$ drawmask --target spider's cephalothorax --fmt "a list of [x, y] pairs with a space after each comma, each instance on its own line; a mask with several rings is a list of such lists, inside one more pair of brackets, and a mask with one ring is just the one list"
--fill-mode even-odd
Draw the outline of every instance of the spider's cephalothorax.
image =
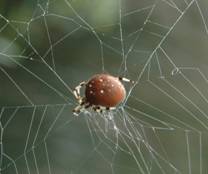
[[[82, 109], [92, 107], [93, 109], [94, 110], [98, 112], [102, 112], [104, 109], [109, 110], [115, 109], [116, 106], [124, 100], [126, 95], [126, 91], [124, 85], [120, 82], [123, 81], [134, 83], [130, 80], [125, 78], [119, 77], [115, 77], [111, 75], [107, 74], [98, 74], [94, 76], [87, 82], [81, 82], [76, 88], [75, 87], [74, 94], [79, 103], [79, 107], [78, 105], [73, 111], [74, 114], [77, 115], [81, 112]], [[85, 96], [83, 97], [80, 96], [80, 90], [84, 85], [85, 87]]]

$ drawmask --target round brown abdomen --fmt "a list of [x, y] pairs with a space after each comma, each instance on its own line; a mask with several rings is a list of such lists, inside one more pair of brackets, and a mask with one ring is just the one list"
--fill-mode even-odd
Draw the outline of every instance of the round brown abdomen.
[[87, 102], [91, 104], [92, 105], [98, 105], [106, 107], [113, 107], [117, 105], [123, 101], [126, 95], [126, 93], [125, 89], [123, 85], [119, 80], [119, 79], [113, 76], [106, 74], [100, 74], [96, 75], [90, 79], [86, 86], [85, 93], [86, 98]]

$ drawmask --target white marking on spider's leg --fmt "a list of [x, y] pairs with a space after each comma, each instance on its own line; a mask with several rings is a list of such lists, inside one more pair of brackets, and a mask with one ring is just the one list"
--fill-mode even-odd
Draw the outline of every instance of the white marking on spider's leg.
[[92, 108], [95, 112], [102, 113], [106, 111], [111, 111], [116, 109], [116, 107], [111, 107], [97, 106], [93, 106]]
[[76, 99], [80, 98], [79, 97], [76, 89], [72, 91], [74, 92], [73, 93]]
[[82, 106], [86, 104], [86, 98], [84, 97], [80, 97], [78, 100], [79, 104]]
[[102, 106], [93, 106], [92, 108], [95, 112], [99, 113], [103, 113], [104, 109], [103, 111]]
[[115, 107], [107, 107], [104, 109], [111, 111], [111, 110], [115, 110], [117, 108]]
[[80, 94], [80, 90], [85, 84], [86, 86], [86, 82], [84, 81], [82, 82], [76, 87], [75, 88], [73, 92], [73, 93], [76, 98], [76, 99], [80, 100], [81, 98]]
[[75, 116], [79, 116], [79, 115], [81, 112], [83, 108], [83, 106], [79, 105], [72, 110], [74, 111], [72, 111]]
[[85, 99], [84, 97], [82, 103], [79, 103], [81, 104], [77, 106], [73, 109], [73, 113], [76, 117], [77, 116], [86, 109], [92, 106], [91, 105], [90, 103], [86, 103]]
[[103, 111], [111, 111], [116, 109], [116, 107], [106, 107], [100, 106], [100, 109]]
[[119, 77], [119, 80], [125, 82], [131, 83], [135, 83], [133, 80], [122, 77]]

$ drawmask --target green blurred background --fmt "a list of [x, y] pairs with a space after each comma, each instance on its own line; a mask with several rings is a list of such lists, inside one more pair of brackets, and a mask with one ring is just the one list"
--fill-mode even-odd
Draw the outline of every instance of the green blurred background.
[[[174, 174], [198, 173], [203, 174], [208, 173], [208, 162], [207, 153], [208, 143], [207, 138], [208, 120], [207, 64], [207, 29], [208, 5], [206, 0], [193, 1], [189, 0], [107, 0], [103, 1], [95, 0], [0, 0], [0, 104], [1, 108], [0, 117], [0, 133], [1, 137], [0, 166], [2, 174], [24, 173], [51, 174], [109, 174], [163, 173]], [[108, 125], [107, 131], [103, 114], [83, 113], [78, 117], [73, 116], [71, 111], [78, 104], [70, 90], [84, 80], [89, 79], [92, 75], [104, 72], [119, 76], [124, 76], [139, 82], [133, 88], [125, 83], [129, 95], [126, 102], [116, 111], [111, 113], [114, 121], [107, 119]], [[116, 131], [112, 129], [115, 123], [121, 132], [117, 138]], [[116, 146], [118, 140], [119, 148]]]

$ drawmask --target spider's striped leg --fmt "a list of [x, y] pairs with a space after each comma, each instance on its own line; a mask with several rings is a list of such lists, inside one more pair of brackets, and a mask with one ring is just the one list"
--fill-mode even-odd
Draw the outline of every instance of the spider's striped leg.
[[73, 112], [74, 115], [77, 116], [80, 114], [83, 107], [84, 106], [79, 105], [75, 107], [72, 112]]
[[115, 107], [106, 107], [105, 109], [109, 111], [114, 110], [117, 108]]
[[103, 113], [106, 109], [106, 107], [98, 106], [96, 106], [96, 105], [92, 107], [93, 110], [98, 113]]
[[85, 107], [84, 105], [85, 109], [86, 109], [92, 106], [90, 103], [85, 103]]
[[95, 106], [97, 105], [93, 106], [92, 107], [92, 108], [95, 112], [102, 113], [102, 110], [100, 106]]
[[86, 103], [86, 98], [84, 97], [82, 98], [80, 98], [79, 101], [79, 105], [74, 108], [72, 112], [73, 112], [74, 115], [78, 116], [80, 113], [81, 112], [85, 109], [89, 108], [91, 105], [88, 103]]
[[86, 102], [84, 100], [83, 103], [79, 104], [78, 106], [74, 108], [72, 112], [73, 112], [73, 114], [77, 116], [86, 109], [90, 107], [92, 105], [88, 103], [84, 103]]
[[131, 83], [134, 84], [135, 82], [133, 80], [125, 78], [126, 77], [118, 77], [119, 80], [125, 82]]
[[78, 100], [79, 104], [82, 106], [88, 103], [86, 103], [86, 98], [84, 97], [80, 97]]
[[105, 111], [109, 111], [114, 110], [117, 108], [115, 107], [108, 107], [96, 106], [91, 107], [93, 108], [93, 110], [99, 113], [103, 113]]
[[79, 104], [82, 100], [80, 94], [80, 90], [85, 84], [86, 86], [86, 82], [84, 81], [82, 82], [76, 87], [75, 88], [73, 92], [73, 93], [77, 100], [78, 98], [79, 102]]

